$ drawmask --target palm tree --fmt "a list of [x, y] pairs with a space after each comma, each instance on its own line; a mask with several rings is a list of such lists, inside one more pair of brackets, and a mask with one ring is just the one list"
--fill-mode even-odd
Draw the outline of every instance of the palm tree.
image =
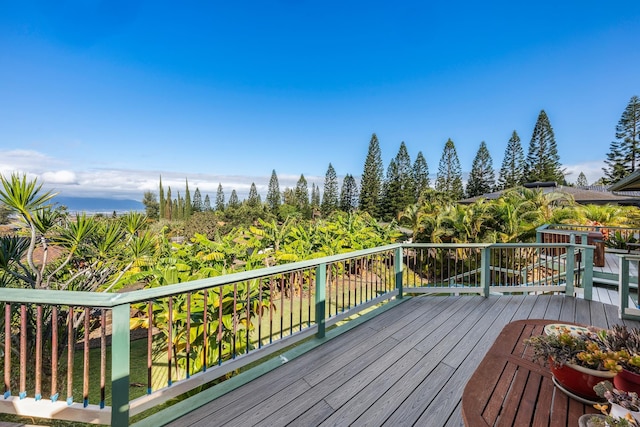
[[628, 220], [623, 208], [617, 205], [596, 205], [591, 204], [587, 205], [579, 206], [579, 213], [584, 221], [593, 223], [604, 224], [611, 226], [617, 226], [624, 225]]
[[402, 211], [398, 215], [398, 220], [401, 221], [404, 219], [408, 220], [412, 230], [412, 235], [414, 242], [419, 231], [422, 229], [421, 221], [422, 223], [423, 212], [420, 208], [420, 205], [417, 203], [409, 205]]

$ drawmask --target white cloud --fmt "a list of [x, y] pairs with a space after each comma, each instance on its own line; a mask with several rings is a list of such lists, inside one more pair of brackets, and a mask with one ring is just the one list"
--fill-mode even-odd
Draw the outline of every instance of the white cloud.
[[[186, 178], [189, 183], [189, 188], [192, 194], [197, 187], [203, 195], [209, 194], [213, 199], [217, 190], [220, 183], [227, 199], [235, 188], [240, 200], [247, 197], [251, 184], [254, 182], [258, 191], [264, 198], [268, 190], [270, 176], [219, 175], [198, 173], [152, 170], [102, 169], [70, 170], [68, 162], [53, 158], [39, 152], [30, 150], [0, 150], [0, 172], [5, 176], [15, 173], [25, 174], [30, 178], [37, 178], [45, 188], [65, 197], [94, 197], [141, 200], [145, 191], [151, 191], [158, 193], [160, 176], [166, 193], [171, 186], [173, 197], [179, 192], [184, 196]], [[286, 188], [295, 188], [299, 175], [278, 175], [280, 191]], [[321, 187], [325, 177], [306, 176], [309, 188], [313, 182]]]
[[604, 175], [602, 169], [605, 165], [604, 161], [593, 161], [572, 165], [565, 165], [561, 166], [565, 169], [565, 176], [568, 183], [575, 183], [581, 171], [587, 178], [588, 183], [592, 184], [602, 177]]
[[49, 168], [53, 166], [61, 164], [61, 162], [42, 153], [32, 150], [23, 150], [17, 149], [15, 150], [0, 150], [0, 174], [6, 175], [17, 172], [38, 175]]
[[59, 170], [61, 171], [45, 172], [42, 175], [42, 180], [49, 184], [78, 184], [75, 172], [64, 170]]

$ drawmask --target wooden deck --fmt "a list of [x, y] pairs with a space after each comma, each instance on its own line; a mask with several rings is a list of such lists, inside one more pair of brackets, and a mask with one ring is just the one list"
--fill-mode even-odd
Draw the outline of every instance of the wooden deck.
[[[611, 276], [613, 283], [607, 283], [607, 281], [603, 281], [602, 283], [611, 284], [617, 285], [618, 275], [620, 268], [619, 256], [615, 253], [605, 252], [605, 265], [602, 267], [593, 267], [594, 274], [601, 273], [606, 276]], [[634, 277], [638, 277], [638, 264], [632, 261], [629, 265], [629, 270], [630, 276]]]
[[171, 426], [207, 426], [211, 425], [246, 426], [315, 426], [374, 425], [403, 426], [408, 425], [463, 426], [460, 408], [462, 391], [468, 380], [504, 326], [515, 319], [542, 318], [608, 327], [620, 322], [639, 327], [639, 323], [619, 320], [616, 306], [559, 295], [536, 296], [492, 296], [488, 298], [472, 296], [424, 296], [412, 298], [304, 354], [172, 422]]

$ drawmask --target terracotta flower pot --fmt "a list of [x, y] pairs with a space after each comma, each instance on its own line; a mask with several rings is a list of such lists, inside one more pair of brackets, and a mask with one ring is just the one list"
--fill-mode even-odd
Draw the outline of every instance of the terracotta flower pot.
[[602, 381], [608, 380], [611, 381], [617, 374], [609, 371], [603, 371], [595, 370], [572, 364], [566, 364], [560, 367], [556, 367], [552, 361], [550, 367], [552, 373], [557, 382], [568, 391], [583, 398], [596, 401], [600, 399], [593, 389], [595, 385]]
[[614, 386], [619, 390], [630, 392], [635, 392], [640, 394], [640, 375], [628, 370], [624, 369], [614, 377], [613, 382]]

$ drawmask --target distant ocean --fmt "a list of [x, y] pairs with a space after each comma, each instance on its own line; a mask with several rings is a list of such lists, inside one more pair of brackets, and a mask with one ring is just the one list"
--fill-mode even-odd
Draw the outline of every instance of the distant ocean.
[[85, 212], [91, 214], [95, 214], [99, 213], [106, 214], [112, 214], [114, 211], [119, 214], [134, 211], [145, 211], [144, 205], [139, 201], [128, 199], [87, 198], [83, 197], [66, 197], [56, 196], [53, 200], [55, 204], [66, 206], [69, 213], [76, 213]]

